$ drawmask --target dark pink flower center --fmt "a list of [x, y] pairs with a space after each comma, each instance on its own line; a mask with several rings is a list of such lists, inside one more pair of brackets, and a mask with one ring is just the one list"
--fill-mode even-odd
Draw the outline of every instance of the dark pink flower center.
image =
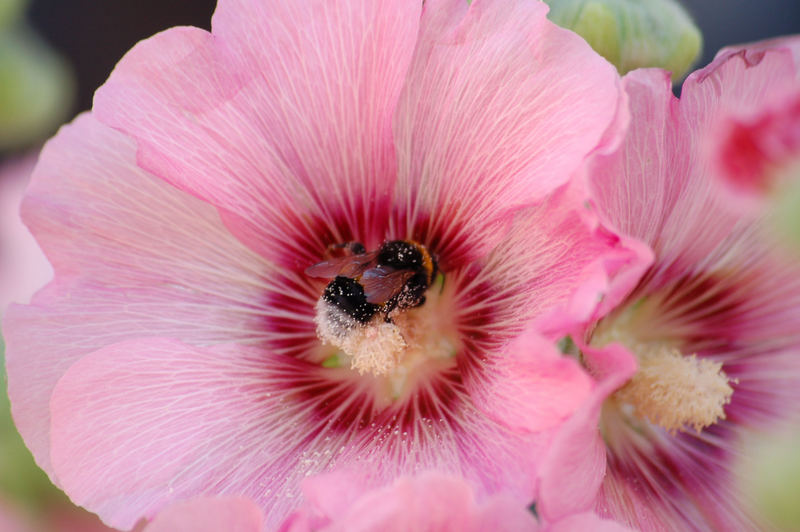
[[[402, 360], [389, 372], [380, 375], [352, 369], [340, 346], [325, 345], [318, 335], [317, 308], [329, 280], [305, 275], [305, 269], [323, 260], [327, 247], [343, 242], [331, 239], [331, 231], [323, 230], [320, 224], [305, 224], [305, 228], [322, 231], [322, 236], [307, 234], [299, 245], [304, 246], [314, 243], [315, 250], [303, 249], [301, 263], [287, 253], [286, 264], [293, 264], [280, 281], [286, 290], [267, 294], [264, 305], [272, 309], [264, 325], [269, 333], [266, 348], [298, 359], [299, 365], [288, 372], [284, 380], [285, 400], [304, 405], [327, 430], [350, 432], [357, 429], [378, 430], [382, 427], [411, 431], [425, 423], [453, 425], [468, 406], [463, 403], [468, 396], [464, 384], [465, 378], [479, 378], [488, 354], [514, 332], [497, 323], [497, 316], [506, 313], [495, 288], [478, 267], [459, 260], [457, 246], [442, 254], [433, 246], [427, 246], [448, 267], [426, 292], [425, 303], [393, 312], [391, 319], [412, 348], [407, 349]], [[376, 249], [379, 245], [365, 238], [365, 249]], [[384, 316], [379, 315], [369, 327], [384, 323]], [[436, 240], [420, 238], [419, 243]]]

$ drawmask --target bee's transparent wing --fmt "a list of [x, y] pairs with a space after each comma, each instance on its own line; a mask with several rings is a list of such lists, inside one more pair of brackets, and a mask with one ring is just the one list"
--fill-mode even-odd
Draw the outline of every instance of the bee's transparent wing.
[[377, 250], [372, 252], [348, 256], [331, 258], [311, 266], [305, 270], [305, 274], [312, 277], [323, 278], [333, 278], [337, 276], [342, 276], [352, 278], [356, 278], [369, 268], [379, 254]]
[[360, 283], [363, 287], [367, 302], [374, 304], [382, 304], [400, 292], [405, 284], [416, 272], [409, 269], [404, 269], [396, 270], [392, 268], [380, 267], [367, 269], [360, 278]]

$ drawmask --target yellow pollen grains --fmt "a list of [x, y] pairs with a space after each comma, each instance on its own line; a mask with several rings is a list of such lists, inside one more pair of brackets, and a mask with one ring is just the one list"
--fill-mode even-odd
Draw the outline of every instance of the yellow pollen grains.
[[633, 414], [665, 429], [670, 432], [684, 431], [690, 428], [698, 432], [725, 418], [725, 406], [730, 402], [733, 392], [731, 381], [722, 368], [722, 363], [693, 354], [687, 355], [681, 352], [674, 342], [653, 339], [641, 340], [644, 331], [652, 331], [645, 322], [648, 317], [636, 311], [646, 310], [635, 305], [620, 314], [607, 318], [595, 332], [590, 343], [600, 346], [613, 342], [623, 343], [636, 357], [638, 364], [637, 373], [612, 396], [620, 405], [630, 405]]

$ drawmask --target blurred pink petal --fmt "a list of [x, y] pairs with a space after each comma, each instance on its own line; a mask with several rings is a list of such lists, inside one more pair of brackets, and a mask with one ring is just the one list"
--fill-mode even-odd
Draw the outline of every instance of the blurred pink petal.
[[777, 94], [774, 100], [768, 101], [754, 113], [747, 115], [732, 111], [721, 124], [715, 152], [713, 156], [719, 172], [728, 185], [738, 193], [762, 198], [778, 187], [781, 172], [788, 166], [800, 164], [800, 80], [797, 80], [792, 90], [788, 90], [783, 94]]
[[22, 503], [5, 494], [0, 497], [0, 532], [115, 532], [115, 530], [104, 526], [97, 516], [68, 503], [61, 493], [53, 497], [53, 493], [48, 493], [46, 497], [35, 500], [28, 498]]
[[27, 303], [34, 292], [52, 278], [53, 270], [28, 229], [22, 223], [19, 212], [22, 196], [37, 158], [38, 154], [7, 162], [0, 169], [0, 317], [11, 302]]
[[0, 501], [0, 532], [36, 532], [31, 520], [26, 517], [23, 512], [8, 501]]
[[[365, 489], [358, 476], [335, 473], [307, 479], [303, 484], [308, 503], [283, 525], [283, 532], [318, 531], [384, 532], [411, 530], [482, 532], [497, 531], [535, 531], [538, 527], [534, 515], [515, 498], [500, 493], [478, 502], [471, 486], [460, 478], [429, 470], [413, 477], [400, 477], [391, 484], [370, 490]], [[340, 501], [338, 505], [326, 504], [331, 499]], [[342, 490], [350, 496], [342, 498]]]
[[262, 514], [258, 506], [250, 499], [238, 497], [206, 497], [173, 503], [160, 512], [153, 521], [144, 528], [143, 532], [259, 532], [262, 528]]
[[582, 532], [586, 531], [599, 532], [633, 532], [633, 529], [623, 525], [616, 521], [609, 519], [602, 519], [596, 514], [589, 512], [569, 516], [543, 529], [546, 532]]

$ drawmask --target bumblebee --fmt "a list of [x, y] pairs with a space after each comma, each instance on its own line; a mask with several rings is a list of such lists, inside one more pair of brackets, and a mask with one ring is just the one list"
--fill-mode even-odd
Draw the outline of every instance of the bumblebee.
[[385, 242], [376, 250], [369, 252], [359, 242], [349, 242], [332, 246], [328, 251], [329, 258], [306, 269], [305, 273], [311, 277], [332, 279], [326, 287], [321, 298], [329, 311], [327, 316], [346, 329], [353, 321], [359, 324], [367, 324], [377, 315], [382, 315], [386, 321], [391, 321], [389, 314], [397, 309], [401, 310], [421, 306], [425, 301], [425, 293], [432, 283], [438, 272], [437, 262], [425, 246], [410, 240], [395, 240]]

